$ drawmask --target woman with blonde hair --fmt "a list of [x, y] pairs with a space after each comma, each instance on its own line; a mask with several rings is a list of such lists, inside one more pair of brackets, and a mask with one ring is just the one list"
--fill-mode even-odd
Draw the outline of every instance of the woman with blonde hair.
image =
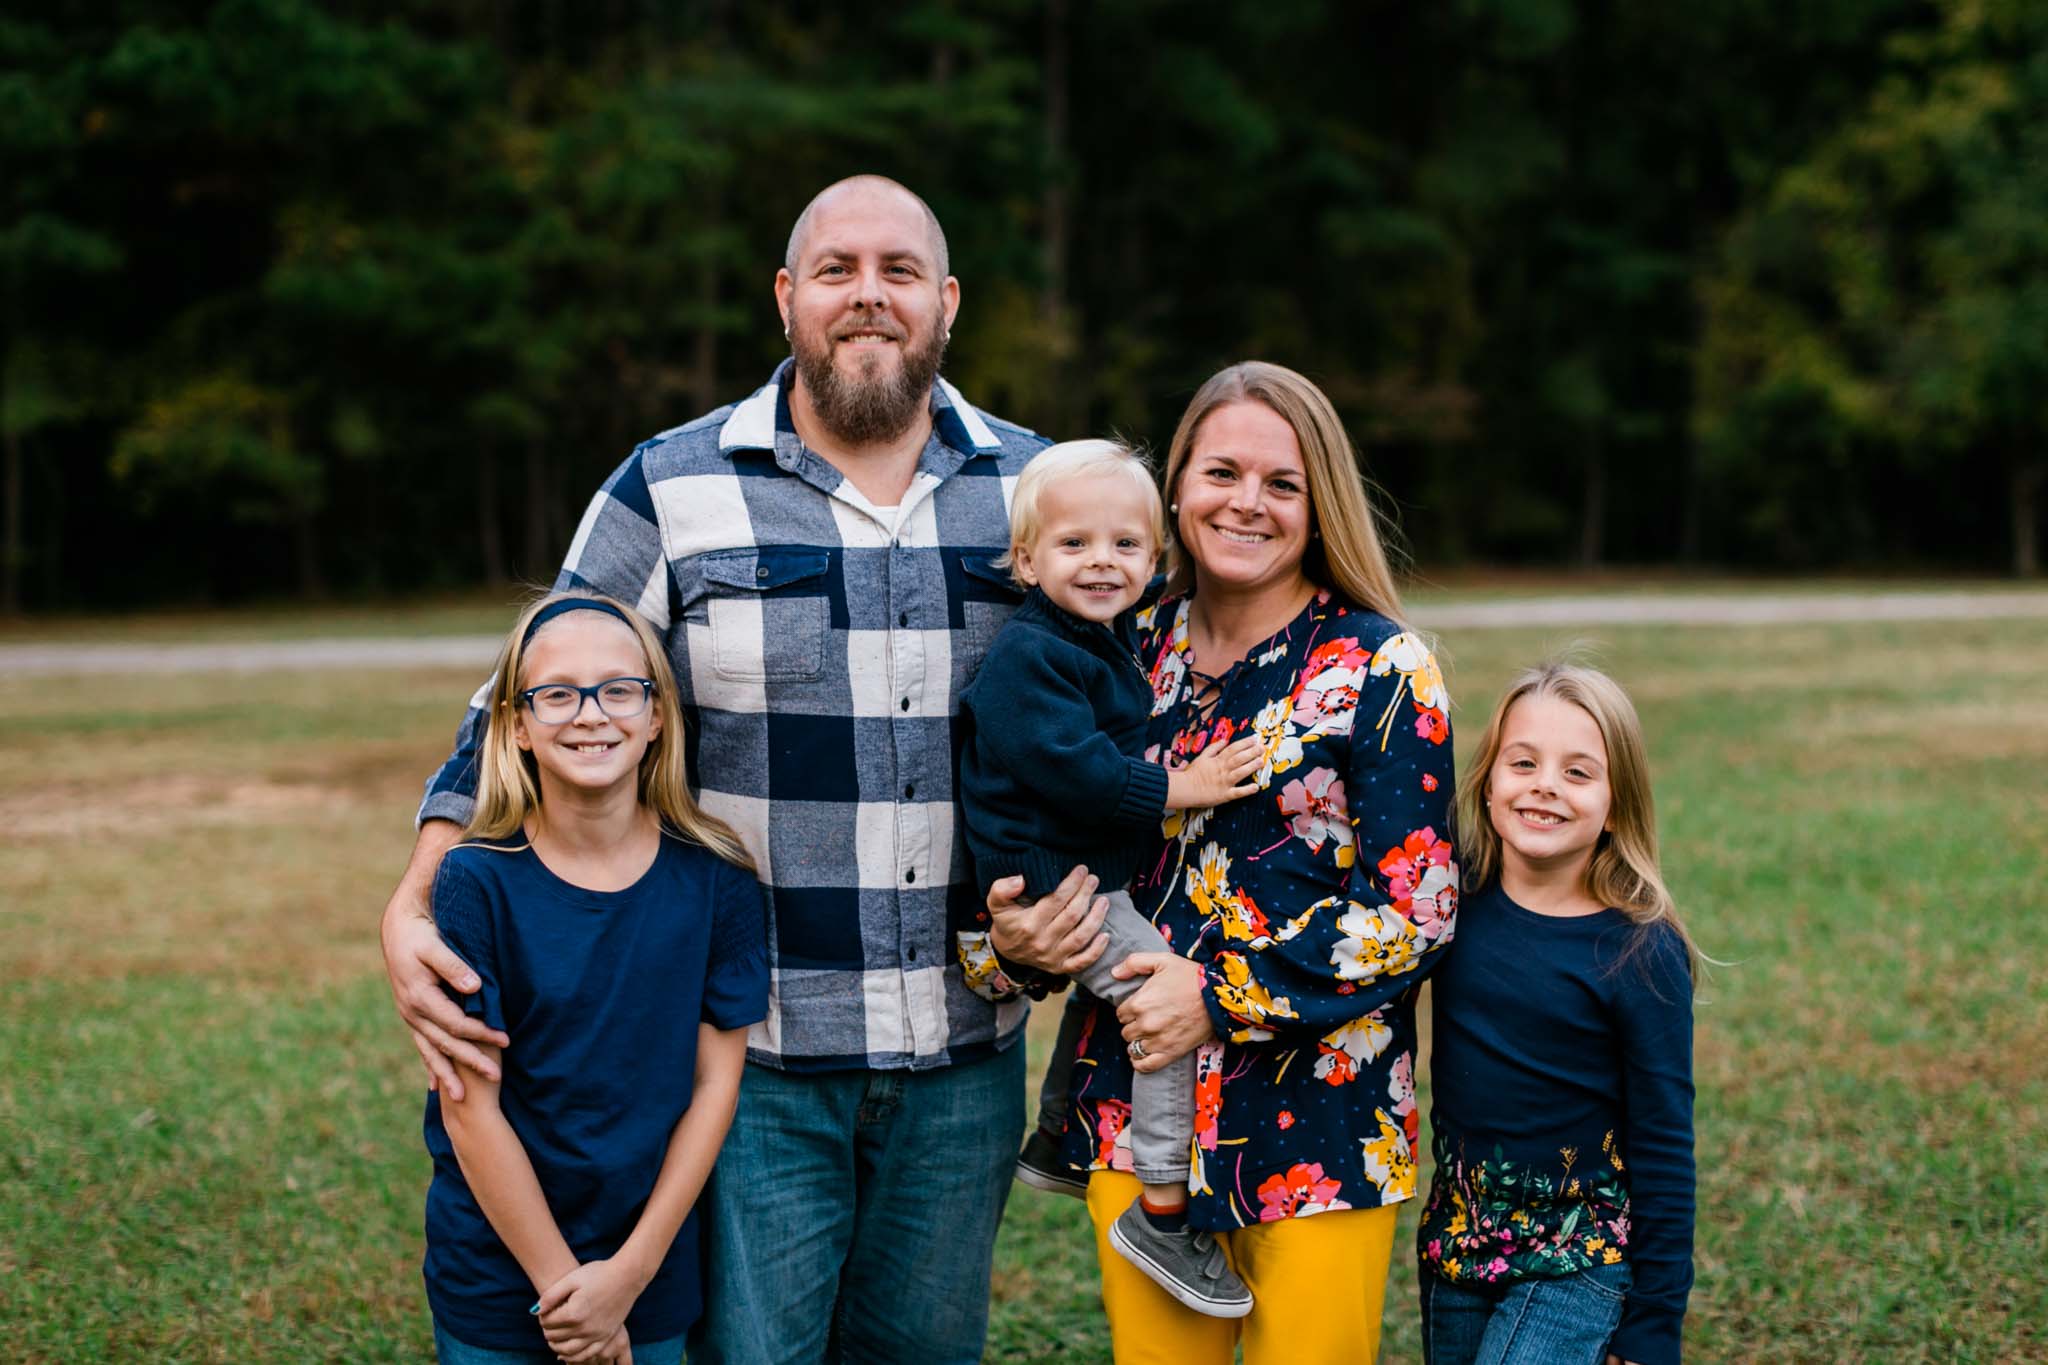
[[1697, 955], [1659, 871], [1654, 810], [1640, 722], [1625, 691], [1601, 671], [1553, 661], [1518, 675], [1496, 705], [1460, 791], [1460, 842], [1472, 891], [1460, 913], [1459, 945], [1435, 979], [1432, 1068], [1434, 1177], [1418, 1231], [1425, 1356], [1431, 1365], [1599, 1365], [1604, 1360], [1677, 1365], [1691, 1276], [1694, 1187], [1691, 1000]]
[[736, 837], [697, 806], [687, 785], [682, 718], [666, 654], [634, 612], [606, 596], [566, 592], [529, 606], [501, 649], [482, 743], [476, 818], [439, 866], [431, 901], [439, 932], [482, 981], [463, 1008], [520, 1045], [486, 1050], [502, 1081], [462, 1065], [463, 1097], [428, 1096], [424, 1136], [435, 1167], [427, 1198], [425, 1278], [441, 1365], [514, 1365], [570, 1359], [680, 1363], [685, 1331], [703, 1310], [693, 1209], [729, 1127], [738, 1095], [747, 1027], [766, 1015], [767, 969], [762, 895]]
[[[1116, 1011], [1099, 1005], [1076, 1056], [1063, 1155], [1086, 1186], [1117, 1360], [1226, 1365], [1241, 1344], [1246, 1365], [1373, 1360], [1399, 1202], [1416, 1193], [1415, 989], [1449, 943], [1458, 890], [1449, 836], [1453, 779], [1446, 693], [1428, 644], [1408, 628], [1356, 455], [1329, 400], [1301, 374], [1254, 361], [1224, 369], [1201, 387], [1177, 427], [1166, 460], [1169, 542], [1167, 595], [1139, 615], [1139, 661], [1153, 689], [1146, 755], [1177, 767], [1215, 746], [1255, 736], [1265, 748], [1253, 794], [1210, 808], [1167, 813], [1143, 851], [1131, 898], [1168, 941], [1168, 951], [1132, 956], [1117, 972], [1151, 978]], [[1193, 1314], [1110, 1250], [1110, 1228], [1138, 1194], [1127, 1137], [1132, 1077], [1194, 1054], [1198, 1111], [1187, 1216], [1201, 1247], [1227, 1258], [1255, 1297], [1250, 1316], [1234, 1321]], [[1063, 973], [1090, 962], [1092, 877], [1080, 868], [1029, 908], [991, 892], [992, 940], [1004, 958]]]

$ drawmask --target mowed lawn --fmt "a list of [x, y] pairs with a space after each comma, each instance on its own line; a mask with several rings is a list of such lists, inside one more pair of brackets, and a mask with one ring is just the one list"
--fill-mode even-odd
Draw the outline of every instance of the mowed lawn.
[[[392, 1018], [374, 945], [374, 919], [409, 843], [409, 811], [476, 678], [459, 672], [0, 679], [0, 1360], [418, 1361], [431, 1355], [417, 1268], [426, 1162], [418, 1143], [422, 1077]], [[1703, 946], [1720, 960], [1697, 1009], [1702, 1214], [1688, 1355], [1714, 1360], [2019, 1360], [2048, 1348], [2048, 621], [2037, 620], [1906, 625], [1601, 631], [1597, 657], [1634, 691], [1649, 730], [1670, 880]], [[1081, 1207], [1019, 1189], [1001, 1236], [989, 1359], [1007, 1362], [1108, 1360]], [[1466, 631], [1444, 641], [1465, 753], [1505, 677], [1568, 635]], [[1388, 1298], [1385, 1360], [1418, 1361], [1409, 1217]]]

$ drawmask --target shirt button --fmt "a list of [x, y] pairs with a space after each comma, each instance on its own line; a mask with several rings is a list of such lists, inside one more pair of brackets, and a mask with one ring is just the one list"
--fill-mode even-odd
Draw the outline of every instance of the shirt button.
[[905, 883], [915, 883], [915, 869], [907, 869], [905, 875]]
[[899, 613], [899, 627], [907, 627], [909, 623], [909, 617], [907, 612]]
[[904, 697], [900, 703], [900, 709], [905, 712], [909, 711], [911, 703], [909, 697]]
[[914, 963], [917, 959], [917, 950], [915, 946], [910, 946], [907, 950], [907, 960]]
[[757, 580], [766, 580], [769, 576], [769, 569], [765, 566], [757, 567]]
[[906, 784], [903, 792], [905, 799], [914, 798], [915, 792], [915, 788], [914, 784]]

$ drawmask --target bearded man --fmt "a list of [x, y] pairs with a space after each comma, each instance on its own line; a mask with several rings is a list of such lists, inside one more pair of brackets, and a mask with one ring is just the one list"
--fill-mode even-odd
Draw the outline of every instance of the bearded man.
[[[1043, 438], [975, 410], [938, 372], [960, 297], [939, 223], [922, 200], [894, 181], [864, 175], [825, 188], [798, 217], [773, 289], [793, 353], [753, 395], [644, 442], [603, 485], [582, 520], [555, 588], [594, 589], [635, 605], [664, 639], [675, 667], [701, 805], [741, 834], [767, 893], [771, 987], [768, 1018], [753, 1028], [736, 1117], [707, 1193], [708, 1307], [692, 1361], [979, 1361], [985, 1332], [992, 1247], [1021, 1132], [1024, 1000], [994, 1004], [971, 991], [946, 937], [950, 911], [975, 900], [952, 782], [957, 697], [1019, 596], [998, 559], [1008, 545], [1007, 490]], [[385, 958], [399, 1010], [438, 1085], [460, 1094], [450, 1056], [494, 1078], [478, 1040], [519, 1047], [464, 1016], [441, 989], [475, 990], [475, 977], [439, 940], [426, 909], [434, 869], [469, 817], [482, 715], [473, 702], [452, 756], [429, 782], [414, 855], [381, 923]], [[1095, 936], [1085, 921], [1071, 935], [1077, 947]]]

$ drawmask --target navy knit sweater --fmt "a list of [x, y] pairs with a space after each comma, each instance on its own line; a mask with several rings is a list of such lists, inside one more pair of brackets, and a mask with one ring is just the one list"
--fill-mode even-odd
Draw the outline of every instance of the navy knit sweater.
[[1163, 815], [1169, 778], [1164, 767], [1139, 757], [1153, 692], [1135, 656], [1130, 613], [1119, 615], [1112, 628], [1069, 614], [1035, 588], [995, 638], [961, 701], [962, 748], [958, 793], [978, 885], [984, 894], [994, 880], [1022, 873], [1029, 898], [1046, 894], [1076, 863], [1085, 863], [1105, 891], [1122, 888], [1134, 874], [1140, 833]]
[[1417, 1232], [1421, 1260], [1432, 1272], [1461, 1283], [1494, 1283], [1563, 1275], [1625, 1259], [1633, 1279], [1610, 1351], [1645, 1365], [1677, 1365], [1691, 1281], [1695, 1201], [1691, 985], [1685, 946], [1667, 926], [1640, 928], [1615, 909], [1568, 919], [1537, 914], [1515, 903], [1495, 884], [1466, 898], [1458, 909], [1457, 941], [1432, 980], [1434, 1033], [1430, 1068], [1436, 1172]]

